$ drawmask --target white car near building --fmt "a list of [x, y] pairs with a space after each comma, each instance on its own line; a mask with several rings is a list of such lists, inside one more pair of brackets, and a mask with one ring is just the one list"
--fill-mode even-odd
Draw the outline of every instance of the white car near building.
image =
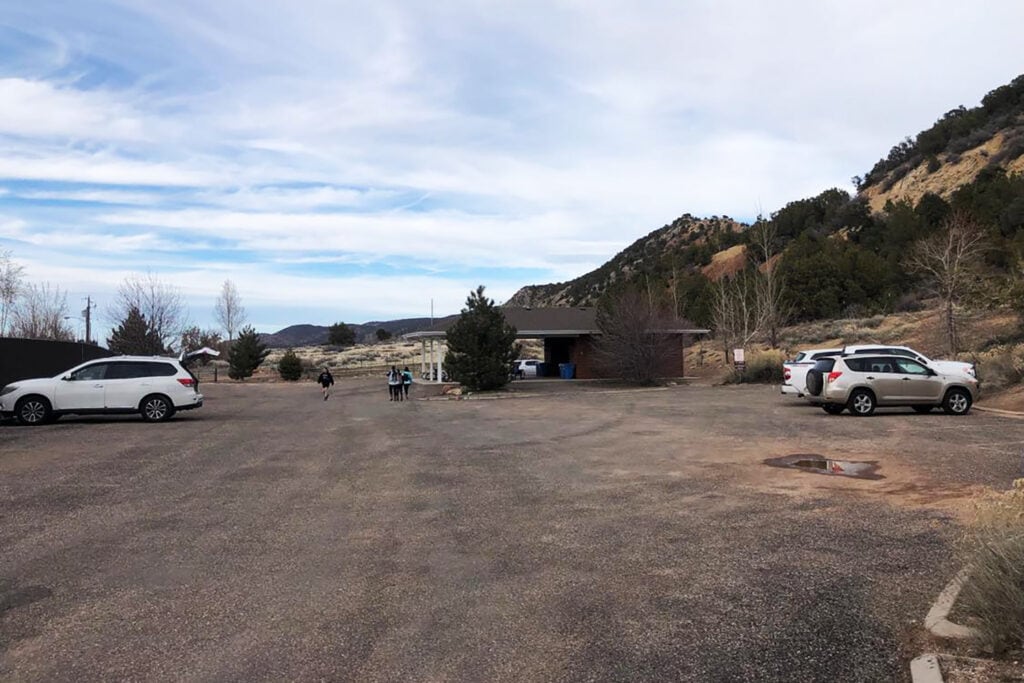
[[794, 359], [783, 363], [783, 382], [780, 393], [800, 397], [804, 396], [807, 392], [806, 387], [806, 376], [808, 371], [813, 368], [815, 363], [818, 359], [836, 356], [842, 353], [842, 349], [834, 348], [832, 349], [812, 349], [799, 352]]
[[175, 358], [146, 356], [119, 356], [89, 361], [51, 378], [28, 379], [12, 382], [0, 390], [0, 416], [13, 417], [26, 426], [42, 424], [66, 414], [124, 414], [139, 413], [144, 420], [153, 422], [168, 420], [176, 411], [200, 408], [204, 397], [198, 390], [198, 379]]
[[519, 359], [514, 362], [514, 373], [519, 377], [525, 378], [530, 377], [537, 377], [538, 371], [538, 367], [543, 361], [536, 359]]

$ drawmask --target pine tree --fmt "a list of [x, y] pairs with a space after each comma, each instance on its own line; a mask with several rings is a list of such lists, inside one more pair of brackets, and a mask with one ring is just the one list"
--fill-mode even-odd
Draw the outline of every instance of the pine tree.
[[328, 332], [328, 343], [337, 346], [349, 346], [354, 344], [356, 340], [355, 331], [350, 327], [342, 322], [337, 322], [329, 327]]
[[288, 349], [278, 363], [278, 370], [282, 379], [289, 381], [295, 381], [301, 378], [302, 372], [302, 364], [300, 359], [292, 349]]
[[137, 307], [131, 307], [126, 317], [117, 328], [113, 329], [111, 335], [107, 341], [108, 348], [116, 354], [133, 355], [158, 355], [165, 352], [159, 333], [154, 329]]
[[229, 375], [232, 379], [241, 380], [251, 376], [256, 369], [260, 366], [269, 353], [269, 349], [261, 342], [255, 329], [250, 326], [246, 326], [240, 331], [238, 336], [232, 345], [229, 357]]
[[452, 377], [471, 390], [486, 390], [500, 388], [508, 382], [512, 363], [516, 354], [516, 329], [507, 323], [502, 313], [493, 301], [484, 296], [484, 286], [479, 286], [468, 298], [459, 318], [447, 332], [448, 351], [444, 362]]

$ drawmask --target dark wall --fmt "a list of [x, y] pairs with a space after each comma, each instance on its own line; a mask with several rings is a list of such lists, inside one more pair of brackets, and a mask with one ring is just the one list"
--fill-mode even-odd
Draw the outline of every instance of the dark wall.
[[101, 347], [74, 342], [65, 342], [11, 338], [0, 338], [0, 387], [15, 380], [54, 376], [83, 362], [113, 355], [110, 351]]

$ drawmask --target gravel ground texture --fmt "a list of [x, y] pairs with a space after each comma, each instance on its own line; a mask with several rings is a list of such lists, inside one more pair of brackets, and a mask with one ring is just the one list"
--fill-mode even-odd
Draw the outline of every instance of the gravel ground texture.
[[[973, 495], [989, 487], [1006, 488], [1020, 474], [1024, 422], [978, 412], [962, 418], [884, 410], [872, 418], [835, 417], [764, 387], [679, 387], [625, 390], [581, 383], [523, 382], [509, 400], [388, 400], [383, 381], [343, 380], [326, 403], [314, 385], [203, 385], [207, 406], [158, 425], [131, 418], [69, 418], [35, 429], [0, 424], [0, 678], [19, 681], [105, 679], [439, 681], [612, 681], [659, 680], [856, 681], [904, 680], [921, 643], [920, 620], [955, 570], [950, 551]], [[766, 466], [763, 460], [796, 453], [878, 463], [882, 479], [867, 481]]]

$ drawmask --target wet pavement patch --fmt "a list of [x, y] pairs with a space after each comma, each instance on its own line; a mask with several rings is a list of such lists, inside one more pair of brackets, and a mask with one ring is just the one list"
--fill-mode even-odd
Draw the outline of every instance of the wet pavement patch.
[[798, 469], [814, 473], [832, 476], [841, 476], [873, 480], [885, 478], [876, 472], [879, 467], [876, 461], [852, 461], [832, 459], [819, 454], [793, 454], [781, 457], [765, 459], [764, 463], [770, 466]]
[[30, 604], [48, 598], [52, 595], [52, 591], [48, 587], [33, 585], [20, 588], [11, 589], [0, 592], [0, 614], [12, 609]]

